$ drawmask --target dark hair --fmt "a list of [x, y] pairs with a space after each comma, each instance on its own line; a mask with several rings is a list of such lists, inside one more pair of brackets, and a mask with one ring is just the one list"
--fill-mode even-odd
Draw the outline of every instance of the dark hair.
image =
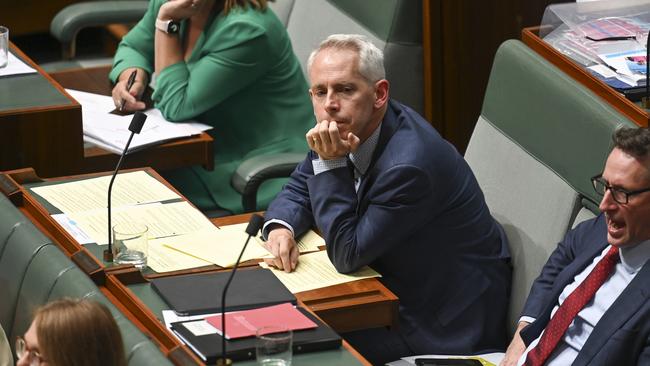
[[102, 304], [95, 301], [80, 299], [63, 298], [49, 303], [37, 310], [34, 319], [40, 351], [49, 364], [55, 366], [126, 366], [125, 352], [120, 331], [110, 311]]
[[640, 128], [619, 128], [614, 134], [612, 138], [615, 147], [636, 158], [644, 158], [649, 157], [650, 147], [650, 129], [648, 128], [638, 127]]

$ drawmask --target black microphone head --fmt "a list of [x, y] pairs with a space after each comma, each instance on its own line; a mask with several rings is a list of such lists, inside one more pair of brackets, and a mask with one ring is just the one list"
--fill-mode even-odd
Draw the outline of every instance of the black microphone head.
[[245, 231], [250, 236], [256, 236], [258, 232], [262, 227], [264, 221], [263, 217], [257, 214], [253, 214], [250, 219], [247, 227]]
[[139, 134], [147, 117], [147, 115], [142, 112], [138, 111], [136, 111], [134, 115], [130, 124], [129, 129], [132, 133]]

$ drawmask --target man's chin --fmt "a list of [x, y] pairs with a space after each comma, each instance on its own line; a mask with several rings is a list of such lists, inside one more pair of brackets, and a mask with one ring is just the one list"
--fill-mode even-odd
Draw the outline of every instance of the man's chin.
[[614, 237], [608, 233], [607, 237], [608, 241], [609, 244], [616, 247], [622, 247], [628, 244], [628, 239], [624, 236], [618, 236]]

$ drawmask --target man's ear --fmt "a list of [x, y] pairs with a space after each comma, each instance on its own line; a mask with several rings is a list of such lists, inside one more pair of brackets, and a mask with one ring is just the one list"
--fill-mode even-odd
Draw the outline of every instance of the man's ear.
[[389, 96], [389, 83], [386, 79], [382, 79], [375, 83], [375, 101], [374, 105], [375, 109], [379, 109], [383, 107], [387, 103]]

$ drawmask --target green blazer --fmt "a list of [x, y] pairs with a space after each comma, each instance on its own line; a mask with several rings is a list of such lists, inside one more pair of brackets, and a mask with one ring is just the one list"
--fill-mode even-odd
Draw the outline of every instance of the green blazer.
[[[218, 12], [206, 25], [188, 60], [171, 65], [155, 76], [155, 89], [151, 99], [169, 121], [194, 119], [215, 127], [210, 132], [215, 141], [215, 170], [210, 172], [197, 166], [174, 171], [164, 175], [201, 210], [211, 210], [219, 206], [235, 213], [242, 212], [241, 197], [231, 186], [230, 177], [242, 160], [259, 155], [282, 152], [308, 152], [304, 136], [314, 123], [313, 113], [308, 94], [308, 87], [284, 26], [271, 10], [261, 11], [249, 7], [232, 9], [227, 15]], [[114, 83], [123, 70], [130, 67], [140, 67], [151, 74], [154, 69], [154, 24], [158, 10], [165, 0], [152, 0], [144, 17], [123, 39], [116, 53], [110, 77]], [[264, 183], [258, 193], [258, 202], [262, 209], [271, 201], [286, 180], [282, 179]], [[180, 38], [187, 32], [187, 21], [182, 21]]]

